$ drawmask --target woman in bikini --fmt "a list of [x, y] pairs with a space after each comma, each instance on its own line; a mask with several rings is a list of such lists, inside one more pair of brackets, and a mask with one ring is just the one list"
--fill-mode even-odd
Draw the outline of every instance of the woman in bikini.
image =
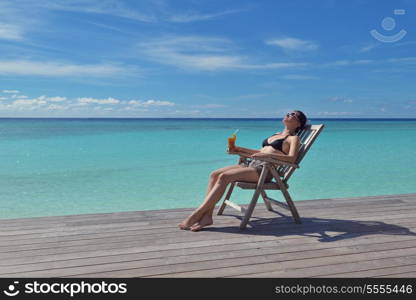
[[[285, 161], [292, 162], [296, 161], [298, 149], [300, 145], [300, 138], [295, 134], [305, 127], [307, 118], [303, 112], [295, 110], [286, 114], [282, 121], [284, 125], [284, 130], [273, 135], [263, 141], [261, 150], [250, 149], [236, 146], [234, 149], [229, 149], [230, 152], [241, 152], [245, 154], [249, 154], [253, 160], [248, 164], [241, 164], [229, 166], [215, 170], [210, 175], [206, 196], [203, 203], [189, 216], [178, 225], [180, 229], [198, 231], [204, 227], [214, 224], [212, 216], [216, 203], [220, 200], [224, 193], [228, 184], [236, 181], [253, 182], [257, 183], [263, 167], [264, 162], [255, 158], [273, 158]], [[266, 182], [271, 180], [272, 176], [268, 175]]]

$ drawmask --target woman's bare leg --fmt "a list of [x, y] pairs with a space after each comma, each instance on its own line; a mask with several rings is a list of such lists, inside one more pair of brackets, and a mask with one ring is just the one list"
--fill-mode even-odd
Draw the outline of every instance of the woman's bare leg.
[[[206, 195], [206, 197], [215, 184], [218, 179], [219, 174], [216, 175], [218, 176], [212, 176], [215, 172], [222, 173], [231, 169], [242, 167], [244, 166], [236, 165], [232, 165], [234, 166], [228, 166], [217, 170], [212, 173], [211, 174], [210, 178]], [[212, 208], [205, 213], [204, 217], [206, 217], [206, 220], [212, 220], [213, 213], [215, 209], [215, 205], [213, 205]]]
[[[209, 212], [212, 208], [221, 198], [224, 193], [227, 186], [230, 182], [238, 181], [258, 182], [258, 175], [257, 171], [253, 168], [249, 168], [241, 167], [242, 168], [237, 168], [226, 171], [220, 175], [217, 181], [214, 186], [208, 194], [204, 201], [199, 208], [194, 211], [184, 222], [184, 226], [190, 227], [198, 221], [201, 220], [205, 213]], [[199, 230], [205, 226], [201, 223], [192, 228], [193, 232]]]
[[[212, 171], [209, 177], [207, 189], [205, 197], [209, 194], [212, 189], [217, 181], [220, 174], [229, 170], [238, 168], [242, 168], [242, 166], [238, 165], [230, 165], [232, 166], [228, 166]], [[185, 218], [178, 226], [182, 229], [189, 229], [184, 226], [184, 224], [186, 220]], [[212, 216], [215, 206], [211, 209], [211, 213], [207, 215], [211, 216], [211, 220], [212, 220]]]
[[[216, 170], [217, 172], [218, 170], [217, 176], [210, 176], [209, 182], [207, 190], [206, 195], [207, 196], [214, 186], [217, 181], [220, 174], [224, 172], [232, 169], [241, 168], [241, 166], [239, 165], [232, 165], [234, 166], [230, 166]], [[213, 213], [215, 209], [215, 203], [202, 217], [199, 221], [192, 225], [194, 226], [201, 225], [200, 223], [205, 224], [202, 226], [207, 226], [213, 224]], [[211, 174], [214, 174], [215, 170], [214, 172]]]
[[206, 195], [207, 196], [212, 189], [218, 179], [219, 175], [229, 170], [237, 168], [242, 168], [242, 166], [238, 165], [230, 165], [232, 166], [227, 166], [216, 170], [211, 173], [209, 179]]

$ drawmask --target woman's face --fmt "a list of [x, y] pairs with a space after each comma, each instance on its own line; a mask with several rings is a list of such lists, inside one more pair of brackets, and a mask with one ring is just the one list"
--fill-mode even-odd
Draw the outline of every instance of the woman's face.
[[300, 126], [300, 122], [297, 113], [292, 111], [293, 112], [289, 112], [284, 116], [283, 121], [283, 123], [289, 128], [296, 128]]

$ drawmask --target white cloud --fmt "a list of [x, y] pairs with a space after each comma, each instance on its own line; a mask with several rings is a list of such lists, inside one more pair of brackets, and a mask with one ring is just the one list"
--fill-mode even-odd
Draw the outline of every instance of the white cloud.
[[47, 100], [46, 102], [45, 100], [38, 98], [34, 99], [27, 99], [29, 100], [23, 99], [16, 100], [10, 105], [15, 106], [25, 106], [42, 105], [47, 104]]
[[49, 102], [59, 102], [64, 101], [68, 98], [64, 97], [48, 97], [43, 95], [36, 98], [30, 99], [25, 99], [29, 97], [22, 95], [20, 95], [16, 97], [14, 97], [13, 98], [14, 94], [11, 99], [16, 98], [18, 99], [13, 101], [9, 104], [11, 108], [12, 107], [29, 107], [45, 105]]
[[284, 79], [293, 80], [314, 80], [319, 78], [315, 76], [302, 75], [296, 74], [295, 74], [290, 74], [283, 76]]
[[213, 19], [221, 16], [236, 13], [242, 11], [240, 10], [226, 10], [226, 11], [208, 14], [203, 14], [194, 12], [190, 12], [183, 14], [177, 14], [172, 16], [168, 18], [169, 21], [179, 23], [184, 23], [197, 21], [201, 21]]
[[46, 61], [43, 62], [39, 61], [17, 60], [0, 60], [0, 72], [4, 75], [29, 75], [52, 76], [95, 76], [97, 77], [110, 76], [130, 71], [120, 66], [109, 64], [70, 64]]
[[403, 63], [401, 62], [408, 63], [416, 63], [416, 57], [404, 57], [400, 58], [392, 58], [388, 60], [388, 62], [393, 63]]
[[23, 38], [23, 36], [21, 28], [16, 25], [0, 23], [0, 39], [11, 40], [22, 40]]
[[42, 1], [18, 0], [20, 1], [10, 0], [0, 0], [0, 39], [15, 41], [23, 41], [28, 31], [38, 30], [41, 26], [45, 19], [45, 14], [37, 7], [37, 3]]
[[233, 98], [233, 99], [240, 100], [244, 100], [248, 99], [250, 100], [263, 98], [269, 95], [265, 93], [257, 93], [255, 94], [246, 94], [234, 97]]
[[90, 104], [90, 103], [107, 105], [111, 105], [120, 103], [120, 100], [116, 99], [110, 97], [106, 99], [100, 99], [85, 97], [81, 98], [79, 98], [77, 99], [80, 104]]
[[174, 110], [176, 111], [171, 111], [167, 114], [172, 115], [179, 117], [199, 116], [201, 116], [201, 111], [199, 110]]
[[67, 110], [68, 108], [68, 106], [54, 104], [50, 104], [48, 107], [45, 108], [48, 110]]
[[227, 106], [225, 105], [219, 104], [215, 104], [214, 103], [210, 104], [196, 105], [191, 106], [193, 107], [198, 108], [222, 108]]
[[14, 94], [10, 97], [13, 99], [25, 99], [29, 97], [25, 95], [15, 94]]
[[[72, 116], [76, 115], [83, 116], [94, 116], [102, 113], [107, 116], [120, 116], [121, 112], [129, 113], [130, 117], [144, 112], [143, 116], [148, 116], [155, 112], [169, 114], [176, 104], [170, 101], [150, 99], [145, 101], [139, 100], [130, 100], [122, 101], [113, 97], [103, 98], [85, 97], [71, 98], [60, 96], [50, 96], [42, 95], [35, 98], [26, 99], [28, 97], [24, 95], [10, 93], [11, 96], [0, 97], [0, 114], [6, 114], [17, 116], [21, 113], [26, 117], [28, 112], [36, 116], [49, 116], [50, 112], [55, 116]], [[16, 98], [20, 96], [27, 97], [25, 98]]]
[[51, 25], [53, 20], [59, 19], [61, 12], [69, 12], [83, 14], [77, 19], [89, 19], [92, 14], [128, 19], [135, 21], [148, 23], [163, 22], [186, 23], [190, 22], [211, 20], [222, 16], [237, 13], [246, 9], [231, 9], [208, 13], [195, 11], [191, 7], [199, 5], [195, 3], [188, 3], [190, 10], [177, 12], [171, 9], [169, 3], [163, 0], [133, 1], [109, 0], [43, 0], [39, 1], [29, 0], [0, 0], [0, 39], [14, 40], [17, 41], [23, 40], [31, 31], [48, 31]]
[[348, 112], [342, 111], [344, 112], [330, 111], [322, 111], [317, 113], [318, 115], [331, 116], [349, 115], [356, 115], [361, 113], [353, 112]]
[[335, 103], [336, 102], [352, 103], [353, 101], [352, 99], [341, 96], [336, 96], [329, 98], [328, 101], [331, 102]]
[[208, 37], [190, 36], [163, 36], [163, 37], [146, 41], [139, 44], [139, 51], [148, 58], [158, 63], [172, 65], [186, 68], [207, 69], [218, 68], [225, 64], [234, 63], [240, 59], [238, 58], [221, 54], [231, 47], [231, 43], [228, 39]]
[[128, 103], [128, 104], [136, 106], [148, 107], [149, 106], [174, 106], [175, 104], [175, 103], [167, 101], [154, 100], [152, 99], [150, 100], [145, 101], [135, 100], [130, 100]]
[[[48, 97], [44, 95], [43, 95], [36, 98], [35, 98], [36, 100], [54, 102], [59, 102], [64, 101], [68, 98], [64, 97], [59, 97], [61, 96], [53, 97]], [[26, 96], [21, 96], [23, 97], [18, 96], [15, 98], [29, 98]]]
[[298, 63], [287, 62], [283, 63], [276, 63], [256, 64], [242, 64], [234, 66], [234, 68], [245, 69], [285, 69], [300, 68], [310, 65], [307, 63]]
[[[29, 99], [27, 95], [16, 94], [20, 91], [14, 90], [7, 90], [11, 95], [11, 97], [0, 97], [4, 100], [0, 106], [0, 111], [35, 111], [42, 111], [62, 109], [66, 109], [72, 105], [67, 102], [67, 97], [48, 97], [44, 95], [35, 98]], [[60, 106], [55, 104], [50, 104], [50, 102], [62, 102], [65, 104]]]
[[285, 37], [287, 38], [273, 39], [266, 41], [266, 44], [271, 45], [277, 46], [285, 50], [309, 51], [318, 50], [319, 46], [316, 42], [304, 40], [299, 39], [290, 37]]
[[222, 38], [191, 36], [174, 36], [172, 37], [167, 36], [143, 42], [138, 45], [138, 51], [143, 55], [149, 59], [160, 64], [169, 65], [188, 70], [204, 70], [208, 71], [246, 69], [272, 69], [295, 68], [306, 66], [306, 63], [279, 62], [269, 63], [261, 63], [263, 64], [248, 62], [247, 58], [233, 53], [233, 45], [230, 40]]
[[1, 92], [11, 94], [16, 94], [21, 92], [17, 90], [16, 90], [4, 90]]
[[66, 0], [57, 0], [53, 1], [39, 1], [36, 6], [44, 8], [51, 10], [64, 11], [71, 11], [85, 13], [101, 14], [114, 16], [133, 20], [143, 22], [152, 22], [156, 21], [156, 20], [152, 13], [143, 13], [136, 10], [131, 7], [127, 7], [122, 1], [114, 0], [91, 0], [87, 1], [83, 0], [74, 0], [70, 1]]
[[135, 106], [127, 106], [123, 108], [122, 107], [121, 111], [126, 111], [141, 112], [148, 112], [149, 110], [150, 109], [143, 108], [139, 108]]
[[367, 59], [364, 59], [360, 60], [356, 60], [352, 61], [352, 64], [370, 64], [374, 62], [373, 60]]
[[47, 101], [58, 102], [65, 101], [66, 99], [66, 97], [62, 97], [56, 96], [58, 97], [52, 97], [46, 98], [49, 100]]
[[368, 60], [340, 60], [323, 64], [323, 66], [344, 66], [357, 65], [361, 65], [374, 63], [374, 60], [370, 60], [366, 59]]
[[361, 48], [360, 48], [359, 52], [368, 52], [373, 49], [381, 45], [381, 43], [373, 43], [368, 45], [367, 45]]

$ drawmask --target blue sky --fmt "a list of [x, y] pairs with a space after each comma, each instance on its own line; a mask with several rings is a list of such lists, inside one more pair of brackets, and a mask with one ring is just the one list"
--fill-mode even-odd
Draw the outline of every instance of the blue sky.
[[[114, 0], [0, 0], [0, 117], [277, 117], [292, 109], [302, 110], [310, 117], [416, 117], [416, 0], [386, 1], [293, 0], [289, 1], [163, 0], [118, 1]], [[377, 29], [377, 38], [370, 33]]]

